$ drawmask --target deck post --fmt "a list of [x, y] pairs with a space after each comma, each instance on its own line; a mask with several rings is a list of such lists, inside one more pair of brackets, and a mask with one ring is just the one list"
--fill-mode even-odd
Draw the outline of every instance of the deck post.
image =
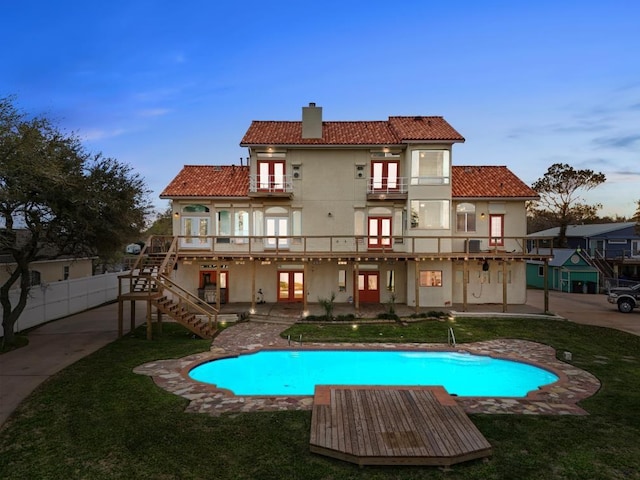
[[221, 266], [220, 262], [217, 258], [215, 262], [216, 274], [216, 310], [220, 311], [221, 301], [221, 286], [220, 284], [221, 276], [220, 268]]
[[419, 264], [419, 260], [420, 259], [416, 258], [414, 266], [415, 286], [415, 312], [418, 313], [420, 305], [419, 297], [420, 289], [420, 277]]
[[118, 338], [121, 338], [123, 335], [123, 311], [124, 307], [123, 303], [124, 303], [121, 295], [119, 295], [118, 300]]
[[[151, 299], [152, 298], [148, 297], [147, 302], [147, 309], [146, 320], [147, 326], [146, 324], [147, 330], [147, 340], [152, 340], [153, 336], [152, 331], [152, 318], [151, 303]], [[132, 306], [133, 304], [135, 302], [132, 302]]]
[[469, 267], [469, 262], [468, 258], [465, 258], [463, 262], [463, 283], [462, 288], [463, 286], [463, 311], [467, 312], [468, 292]]
[[308, 309], [308, 297], [307, 292], [308, 276], [307, 278], [308, 271], [307, 262], [303, 262], [303, 283], [304, 281], [303, 290], [303, 315], [305, 315]]
[[250, 312], [255, 314], [256, 308], [256, 260], [252, 258], [251, 268], [252, 272], [251, 279], [251, 308]]
[[545, 258], [544, 261], [543, 270], [544, 292], [544, 313], [547, 314], [549, 313], [549, 299], [548, 276], [548, 258]]
[[503, 283], [502, 287], [503, 307], [503, 312], [506, 313], [507, 311], [507, 284], [508, 286], [507, 279], [507, 262], [505, 258], [502, 263], [502, 279]]
[[132, 299], [130, 302], [130, 332], [133, 332], [135, 329], [136, 319], [136, 315], [135, 300]]
[[354, 263], [354, 306], [356, 313], [359, 313], [359, 307], [360, 309], [359, 302], [359, 262], [356, 260]]

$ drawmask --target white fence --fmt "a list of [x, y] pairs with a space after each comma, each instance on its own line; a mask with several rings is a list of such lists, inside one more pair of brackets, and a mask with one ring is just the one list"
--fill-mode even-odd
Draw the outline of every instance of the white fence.
[[[118, 276], [124, 272], [116, 272], [70, 280], [50, 283], [32, 287], [26, 306], [15, 326], [16, 333], [56, 319], [61, 318], [117, 299], [118, 293]], [[19, 298], [19, 290], [12, 290], [10, 294], [11, 304], [15, 306]], [[0, 324], [0, 337], [5, 333]]]

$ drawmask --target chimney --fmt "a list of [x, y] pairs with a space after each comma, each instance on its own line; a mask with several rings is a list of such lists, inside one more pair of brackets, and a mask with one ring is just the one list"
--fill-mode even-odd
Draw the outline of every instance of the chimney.
[[302, 138], [304, 139], [323, 138], [322, 113], [322, 107], [316, 107], [315, 103], [311, 102], [308, 107], [302, 107]]

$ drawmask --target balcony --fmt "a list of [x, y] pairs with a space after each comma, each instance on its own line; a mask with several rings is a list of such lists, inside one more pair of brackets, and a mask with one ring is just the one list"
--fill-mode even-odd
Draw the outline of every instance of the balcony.
[[270, 236], [178, 237], [178, 255], [183, 258], [221, 258], [233, 260], [254, 259], [294, 260], [327, 259], [358, 260], [363, 259], [374, 260], [397, 259], [408, 260], [431, 259], [488, 259], [492, 258], [511, 259], [538, 259], [551, 258], [553, 254], [548, 248], [539, 249], [537, 244], [528, 246], [526, 237], [503, 237], [503, 246], [490, 246], [489, 238], [477, 237], [471, 238], [456, 236], [390, 236], [380, 237], [337, 235], [330, 236]]
[[367, 200], [407, 200], [408, 184], [407, 177], [373, 177], [367, 179]]
[[249, 179], [249, 196], [254, 197], [268, 197], [293, 198], [293, 188], [292, 177], [288, 175], [251, 175]]

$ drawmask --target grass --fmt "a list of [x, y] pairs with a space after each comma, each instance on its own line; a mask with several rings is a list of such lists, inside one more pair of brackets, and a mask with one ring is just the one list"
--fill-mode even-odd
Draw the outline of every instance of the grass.
[[155, 386], [150, 378], [132, 373], [133, 368], [148, 361], [186, 355], [208, 349], [207, 341], [195, 340], [177, 325], [165, 324], [162, 338], [148, 342], [142, 329], [115, 342], [57, 374], [29, 397], [0, 432], [0, 479], [44, 479], [311, 479], [640, 479], [640, 337], [609, 329], [551, 320], [495, 319], [458, 319], [455, 324], [432, 320], [403, 326], [398, 324], [362, 325], [355, 331], [350, 325], [295, 325], [284, 335], [302, 336], [307, 341], [444, 342], [448, 326], [454, 326], [458, 343], [496, 338], [522, 338], [550, 344], [559, 351], [571, 350], [574, 364], [595, 374], [602, 382], [602, 390], [580, 405], [592, 414], [586, 417], [555, 417], [511, 415], [472, 415], [472, 419], [495, 448], [492, 459], [456, 465], [449, 472], [430, 467], [359, 467], [309, 453], [310, 412], [250, 413], [217, 417], [184, 413], [186, 401]]

